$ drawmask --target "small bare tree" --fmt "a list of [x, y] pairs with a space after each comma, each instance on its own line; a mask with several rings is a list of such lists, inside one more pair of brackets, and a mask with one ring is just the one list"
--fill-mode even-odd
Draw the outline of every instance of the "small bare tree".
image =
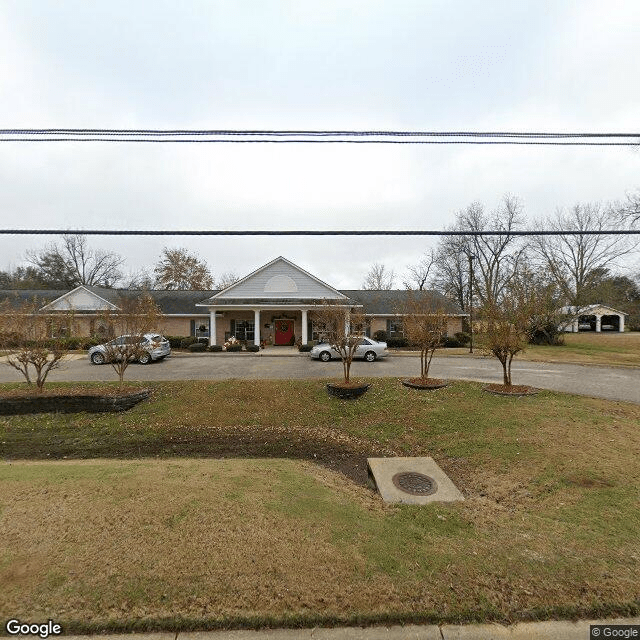
[[216, 288], [221, 289], [225, 289], [241, 279], [235, 272], [231, 271], [227, 271], [222, 273], [217, 279], [215, 283]]
[[441, 346], [447, 333], [447, 313], [428, 292], [419, 291], [415, 292], [410, 291], [403, 310], [403, 328], [409, 343], [420, 349], [421, 374], [420, 379], [425, 382], [428, 380], [430, 364], [435, 351]]
[[498, 359], [503, 369], [503, 384], [507, 387], [512, 386], [511, 368], [513, 359], [517, 354], [525, 350], [529, 338], [532, 320], [541, 304], [541, 293], [530, 286], [526, 276], [520, 274], [513, 278], [505, 289], [501, 302], [497, 303], [493, 301], [486, 304], [483, 309], [483, 323], [482, 338], [485, 350]]
[[435, 250], [433, 249], [429, 252], [424, 254], [418, 263], [414, 265], [410, 265], [407, 269], [408, 273], [408, 277], [404, 281], [404, 286], [408, 289], [416, 288], [421, 291], [425, 289], [430, 274], [436, 262], [437, 258]]
[[321, 327], [324, 338], [338, 353], [342, 360], [344, 377], [343, 386], [351, 386], [350, 370], [356, 350], [364, 334], [366, 319], [361, 311], [351, 308], [326, 302], [319, 310], [314, 312], [316, 323]]
[[65, 327], [67, 333], [71, 333], [73, 325], [73, 312], [57, 313], [55, 319], [40, 312], [40, 304], [35, 300], [15, 306], [7, 299], [0, 304], [0, 347], [8, 352], [5, 363], [22, 374], [29, 386], [35, 383], [38, 393], [42, 393], [45, 382], [50, 372], [59, 368], [68, 349], [64, 336], [52, 336], [52, 328], [57, 327]]
[[107, 327], [112, 328], [118, 337], [106, 344], [105, 358], [117, 374], [122, 385], [126, 369], [132, 360], [144, 361], [149, 355], [148, 349], [150, 345], [144, 343], [144, 335], [156, 329], [162, 313], [150, 295], [146, 294], [137, 298], [121, 296], [116, 305], [118, 309], [114, 311], [105, 311], [101, 316]]
[[374, 263], [366, 274], [363, 284], [363, 288], [367, 290], [389, 290], [393, 289], [395, 274], [393, 270], [388, 270], [384, 264], [378, 263]]

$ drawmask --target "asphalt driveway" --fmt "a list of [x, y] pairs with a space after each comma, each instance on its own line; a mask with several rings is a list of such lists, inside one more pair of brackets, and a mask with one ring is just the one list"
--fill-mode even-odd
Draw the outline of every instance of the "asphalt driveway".
[[[271, 357], [252, 354], [196, 354], [176, 353], [166, 360], [148, 365], [131, 364], [125, 375], [125, 380], [156, 381], [243, 378], [247, 379], [316, 378], [338, 377], [342, 375], [342, 365], [338, 360], [325, 363], [312, 360], [305, 355]], [[640, 369], [551, 363], [542, 363], [522, 361], [513, 363], [513, 383], [595, 397], [640, 403]], [[493, 358], [456, 356], [433, 359], [430, 372], [433, 377], [490, 382], [502, 382], [501, 365]], [[357, 361], [352, 364], [352, 375], [358, 377], [405, 377], [419, 375], [420, 367], [418, 356], [393, 355], [388, 358], [371, 363]], [[108, 365], [97, 366], [90, 363], [86, 356], [72, 356], [71, 360], [64, 363], [63, 368], [50, 373], [50, 381], [112, 381], [117, 379], [114, 370]], [[21, 376], [8, 366], [0, 364], [0, 382], [21, 381]]]

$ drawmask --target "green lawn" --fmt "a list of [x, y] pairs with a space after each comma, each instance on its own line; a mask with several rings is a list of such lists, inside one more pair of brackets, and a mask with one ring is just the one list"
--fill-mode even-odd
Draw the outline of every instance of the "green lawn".
[[[390, 379], [375, 379], [371, 390], [358, 402], [347, 403], [328, 398], [321, 381], [186, 382], [153, 384], [153, 398], [122, 415], [52, 415], [0, 418], [0, 456], [0, 493], [0, 615], [30, 619], [54, 617], [70, 631], [172, 629], [399, 621], [508, 620], [573, 616], [637, 615], [640, 610], [640, 553], [640, 406], [545, 392], [534, 397], [505, 398], [483, 393], [479, 384], [457, 383], [436, 392], [415, 392]], [[370, 454], [432, 455], [464, 493], [466, 502], [418, 507], [384, 505], [367, 487], [361, 462]]]

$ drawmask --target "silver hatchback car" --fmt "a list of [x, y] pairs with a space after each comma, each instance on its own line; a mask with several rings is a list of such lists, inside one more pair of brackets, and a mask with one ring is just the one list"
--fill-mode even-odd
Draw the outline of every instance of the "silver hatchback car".
[[126, 345], [136, 344], [139, 341], [141, 349], [136, 359], [140, 364], [147, 364], [152, 361], [161, 360], [171, 353], [170, 343], [164, 336], [154, 333], [147, 333], [142, 336], [142, 340], [139, 336], [124, 335], [114, 339], [107, 343], [91, 347], [88, 352], [88, 356], [91, 362], [96, 365], [103, 364], [115, 356], [117, 358], [117, 353], [126, 351]]
[[[376, 359], [385, 357], [389, 355], [387, 344], [386, 342], [378, 342], [370, 338], [362, 337], [359, 342], [354, 354], [354, 358], [363, 359], [368, 362], [374, 362]], [[324, 362], [327, 362], [334, 358], [340, 360], [340, 355], [329, 343], [319, 343], [312, 348], [310, 353], [311, 359], [318, 359]]]

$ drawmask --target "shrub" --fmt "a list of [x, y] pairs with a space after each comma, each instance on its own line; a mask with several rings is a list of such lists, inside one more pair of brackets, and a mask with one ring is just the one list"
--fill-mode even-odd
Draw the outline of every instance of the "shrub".
[[527, 332], [527, 340], [529, 344], [559, 346], [564, 344], [564, 334], [559, 328], [557, 320], [553, 319], [541, 323], [531, 322]]
[[249, 352], [258, 352], [260, 351], [260, 347], [257, 345], [253, 344], [247, 346], [246, 349]]
[[217, 345], [212, 345], [208, 347], [208, 350], [211, 352], [221, 352], [223, 348], [222, 345], [219, 345], [215, 344]]
[[380, 342], [386, 342], [387, 340], [387, 332], [383, 330], [379, 330], [373, 333], [373, 339]]
[[307, 343], [305, 344], [300, 344], [299, 347], [298, 346], [300, 352], [310, 352], [312, 349], [313, 345], [311, 343]]
[[197, 338], [193, 337], [185, 337], [187, 338], [183, 338], [180, 342], [180, 348], [186, 349], [187, 348], [191, 345], [198, 342]]
[[407, 338], [402, 337], [400, 338], [390, 338], [386, 341], [389, 348], [396, 348], [407, 347], [409, 344]]
[[454, 338], [458, 341], [459, 345], [459, 346], [464, 347], [468, 345], [470, 343], [471, 339], [471, 335], [469, 333], [462, 331], [464, 332], [458, 332], [454, 334]]
[[169, 342], [171, 349], [176, 349], [181, 348], [181, 343], [184, 339], [185, 340], [189, 338], [185, 336], [166, 336], [166, 338]]
[[242, 349], [242, 345], [238, 343], [234, 343], [236, 344], [230, 344], [226, 347], [226, 351], [229, 352], [240, 352]]
[[206, 345], [203, 343], [199, 342], [195, 342], [190, 345], [189, 346], [188, 348], [190, 352], [204, 352], [206, 349]]

